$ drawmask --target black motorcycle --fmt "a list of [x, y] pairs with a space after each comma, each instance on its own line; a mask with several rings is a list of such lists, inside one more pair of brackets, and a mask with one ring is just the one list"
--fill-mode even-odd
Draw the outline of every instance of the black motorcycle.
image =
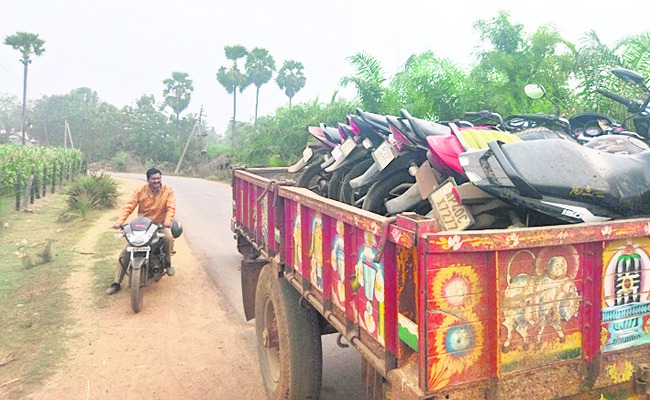
[[[150, 283], [159, 281], [167, 272], [165, 263], [166, 257], [164, 250], [162, 225], [153, 223], [148, 217], [137, 217], [129, 223], [122, 226], [122, 234], [130, 245], [125, 248], [130, 259], [120, 261], [125, 267], [125, 272], [128, 276], [131, 288], [131, 305], [133, 310], [136, 314], [142, 309], [143, 301], [142, 289]], [[179, 237], [182, 232], [182, 225], [174, 219], [171, 230], [174, 238]]]

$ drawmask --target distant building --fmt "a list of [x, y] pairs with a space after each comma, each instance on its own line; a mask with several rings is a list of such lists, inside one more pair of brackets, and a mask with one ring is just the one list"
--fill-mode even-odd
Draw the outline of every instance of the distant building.
[[[8, 136], [8, 143], [13, 144], [22, 144], [22, 133], [20, 132], [13, 132], [15, 133], [10, 133]], [[32, 138], [27, 134], [25, 134], [25, 145], [30, 146], [38, 146], [39, 144], [38, 140]]]

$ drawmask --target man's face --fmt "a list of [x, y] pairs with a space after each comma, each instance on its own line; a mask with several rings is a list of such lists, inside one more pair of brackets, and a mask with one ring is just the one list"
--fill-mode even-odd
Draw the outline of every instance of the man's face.
[[148, 179], [148, 183], [152, 191], [157, 192], [161, 187], [162, 186], [161, 175], [160, 173], [158, 173], [151, 175]]

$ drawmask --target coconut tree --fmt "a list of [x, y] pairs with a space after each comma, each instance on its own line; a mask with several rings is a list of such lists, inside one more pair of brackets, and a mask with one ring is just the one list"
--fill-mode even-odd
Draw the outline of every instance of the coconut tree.
[[39, 38], [38, 34], [23, 32], [17, 32], [14, 34], [6, 37], [4, 43], [21, 52], [22, 58], [20, 60], [24, 67], [23, 95], [22, 114], [22, 121], [21, 125], [22, 133], [22, 144], [25, 145], [26, 101], [27, 84], [28, 66], [31, 62], [31, 55], [39, 56], [42, 55], [45, 51], [44, 45], [45, 41]]
[[233, 46], [225, 46], [224, 48], [225, 54], [227, 59], [232, 61], [232, 65], [228, 68], [224, 66], [220, 67], [216, 75], [218, 81], [226, 90], [229, 94], [233, 94], [233, 107], [232, 130], [232, 141], [234, 146], [236, 135], [235, 129], [236, 113], [236, 93], [238, 89], [241, 94], [250, 83], [247, 75], [240, 70], [237, 64], [237, 60], [245, 57], [248, 53], [244, 46], [238, 45]]
[[646, 76], [650, 74], [650, 32], [646, 32], [644, 33], [628, 36], [617, 43], [615, 51], [620, 54], [623, 61], [627, 68], [632, 69]]
[[289, 108], [291, 108], [291, 102], [294, 95], [306, 85], [306, 79], [303, 72], [304, 67], [302, 63], [294, 60], [286, 60], [281, 68], [278, 72], [276, 79], [276, 82], [282, 91], [283, 89], [289, 98]]
[[246, 72], [250, 81], [256, 88], [255, 106], [254, 129], [257, 130], [257, 122], [260, 87], [271, 79], [272, 75], [276, 68], [274, 59], [266, 49], [256, 47], [247, 55], [245, 64]]
[[171, 78], [167, 78], [162, 82], [165, 86], [163, 90], [163, 108], [167, 106], [171, 108], [176, 117], [175, 122], [175, 138], [174, 143], [178, 144], [180, 137], [180, 131], [179, 127], [180, 113], [186, 109], [189, 105], [191, 98], [192, 91], [194, 90], [193, 85], [188, 73], [182, 72], [172, 72]]
[[358, 53], [345, 59], [356, 69], [355, 75], [343, 77], [339, 83], [342, 87], [352, 84], [356, 87], [357, 93], [364, 110], [377, 113], [381, 111], [381, 105], [386, 94], [386, 88], [384, 84], [386, 80], [384, 73], [378, 60], [370, 55], [363, 53]]
[[163, 81], [165, 88], [163, 89], [164, 105], [171, 108], [176, 116], [176, 120], [178, 124], [180, 113], [186, 109], [190, 102], [192, 93], [194, 89], [191, 78], [189, 80], [189, 74], [184, 72], [172, 72], [171, 78], [168, 78]]

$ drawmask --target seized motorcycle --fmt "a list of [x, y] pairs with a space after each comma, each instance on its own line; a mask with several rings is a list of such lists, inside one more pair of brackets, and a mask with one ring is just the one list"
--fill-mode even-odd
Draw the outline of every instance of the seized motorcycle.
[[[125, 266], [124, 271], [128, 276], [131, 289], [131, 305], [133, 310], [136, 314], [142, 309], [143, 301], [142, 289], [151, 283], [159, 281], [168, 272], [165, 264], [166, 256], [164, 249], [162, 226], [154, 223], [148, 217], [137, 217], [127, 224], [123, 225], [121, 234], [126, 240], [128, 244], [126, 251], [128, 255], [128, 260], [119, 259], [120, 263]], [[174, 220], [170, 229], [174, 238], [178, 238], [182, 232], [182, 226], [178, 221]]]

